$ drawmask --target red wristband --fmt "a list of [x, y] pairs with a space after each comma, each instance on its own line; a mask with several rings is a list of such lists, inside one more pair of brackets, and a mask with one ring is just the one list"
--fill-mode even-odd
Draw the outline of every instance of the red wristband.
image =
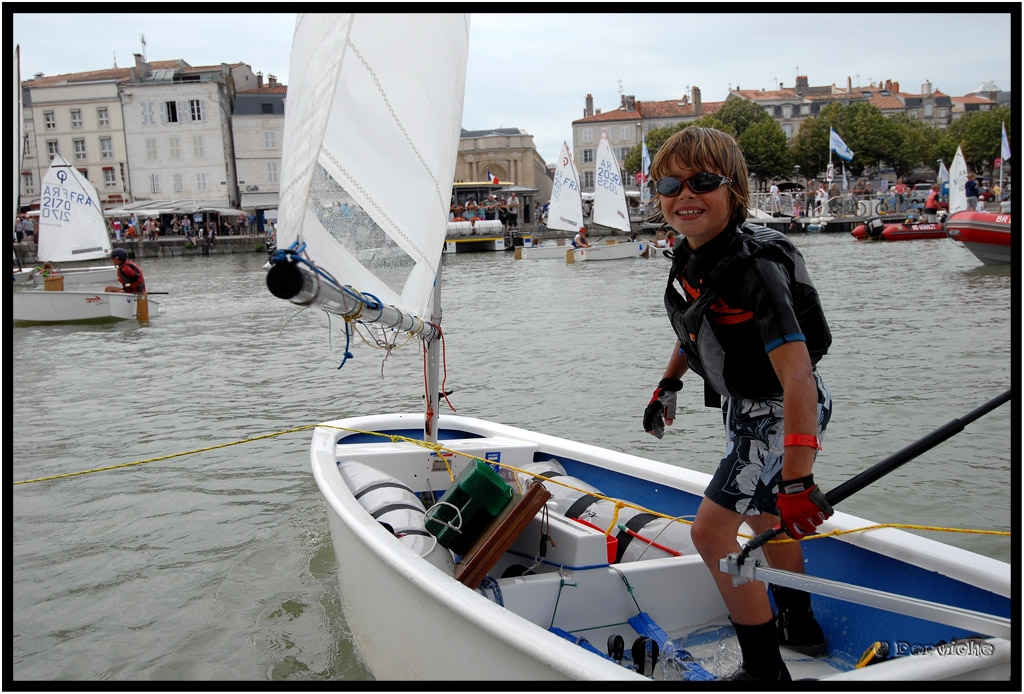
[[821, 451], [823, 449], [817, 436], [805, 434], [787, 434], [784, 438], [784, 447], [795, 446], [805, 446], [814, 448]]

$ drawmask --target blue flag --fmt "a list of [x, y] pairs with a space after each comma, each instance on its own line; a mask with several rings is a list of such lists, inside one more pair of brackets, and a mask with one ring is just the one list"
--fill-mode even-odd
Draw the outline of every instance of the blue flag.
[[1006, 133], [1005, 126], [1005, 121], [1002, 125], [1001, 152], [1001, 158], [1004, 160], [1009, 160], [1011, 157], [1011, 152]]
[[830, 128], [830, 151], [834, 151], [840, 158], [846, 161], [851, 161], [854, 155], [853, 151], [847, 146], [835, 131], [834, 129]]
[[[651, 161], [648, 148], [644, 137], [642, 147], [642, 170], [645, 180], [649, 172]], [[1005, 130], [1004, 132], [1004, 142], [1005, 140]]]

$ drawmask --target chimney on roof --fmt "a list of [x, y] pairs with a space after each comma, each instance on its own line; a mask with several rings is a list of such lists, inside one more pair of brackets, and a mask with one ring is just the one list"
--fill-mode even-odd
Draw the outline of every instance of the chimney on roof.
[[701, 92], [698, 86], [692, 86], [692, 98], [694, 115], [699, 116], [703, 115], [702, 107]]
[[847, 82], [847, 93], [851, 93], [852, 91], [852, 78], [848, 75]]
[[893, 82], [892, 85], [892, 91], [895, 93], [899, 93], [900, 89], [899, 84], [899, 82]]
[[36, 72], [38, 73], [34, 73], [33, 78], [34, 79], [41, 79], [45, 76], [43, 72]]
[[796, 82], [795, 91], [798, 96], [803, 96], [808, 90], [808, 80], [807, 76], [799, 76], [799, 74], [796, 78]]
[[271, 74], [267, 74], [268, 83], [267, 87], [278, 87], [276, 76]]
[[261, 88], [263, 85], [263, 74], [261, 71], [256, 73], [257, 84], [257, 88]]
[[593, 99], [592, 94], [587, 94], [585, 102], [585, 106], [584, 117], [589, 117], [594, 115]]
[[885, 82], [885, 88], [886, 90], [891, 92], [892, 90], [892, 83], [891, 79], [887, 79]]
[[926, 80], [926, 82], [922, 85], [921, 90], [922, 95], [930, 95], [932, 92], [932, 85], [930, 81]]

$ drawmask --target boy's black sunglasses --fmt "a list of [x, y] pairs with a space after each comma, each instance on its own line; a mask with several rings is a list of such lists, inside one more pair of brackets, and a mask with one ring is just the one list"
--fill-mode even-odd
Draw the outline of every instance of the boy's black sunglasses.
[[672, 176], [668, 176], [657, 181], [655, 188], [659, 195], [670, 198], [678, 195], [682, 190], [684, 183], [696, 194], [703, 194], [711, 192], [724, 185], [733, 182], [729, 178], [722, 175], [706, 172], [701, 172], [685, 179]]

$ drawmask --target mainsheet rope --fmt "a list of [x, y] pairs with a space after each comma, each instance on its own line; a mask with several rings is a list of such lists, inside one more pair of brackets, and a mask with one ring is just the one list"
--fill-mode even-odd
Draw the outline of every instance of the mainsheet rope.
[[[548, 478], [512, 465], [488, 460], [435, 443], [403, 436], [321, 423], [300, 426], [273, 433], [250, 437], [240, 440], [138, 461], [30, 479], [15, 481], [14, 485], [37, 483], [137, 466], [146, 464], [253, 442], [319, 427], [390, 439], [393, 442], [406, 442], [431, 450], [444, 460], [450, 480], [454, 482], [455, 478], [447, 455], [455, 455], [490, 465], [497, 465], [508, 470], [567, 488], [615, 504], [614, 515], [609, 526], [604, 532], [609, 536], [618, 526], [617, 520], [620, 509], [628, 507], [664, 519], [686, 524], [693, 524], [687, 519], [658, 512], [633, 503], [584, 490], [555, 478]], [[804, 540], [813, 540], [887, 528], [1011, 537], [1011, 531], [974, 529], [899, 523], [880, 523], [847, 530], [838, 529], [805, 537]], [[786, 543], [796, 541], [789, 538], [776, 538], [771, 543]], [[522, 488], [516, 477], [516, 484], [522, 494]], [[748, 538], [753, 536], [742, 534], [738, 536]]]

